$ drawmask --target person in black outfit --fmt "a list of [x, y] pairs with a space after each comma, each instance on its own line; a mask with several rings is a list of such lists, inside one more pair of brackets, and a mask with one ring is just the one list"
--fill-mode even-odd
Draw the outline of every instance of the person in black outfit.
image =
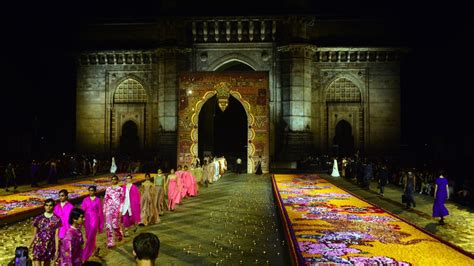
[[17, 187], [15, 170], [12, 164], [13, 163], [8, 163], [7, 168], [6, 166], [4, 175], [6, 180], [6, 191], [9, 192], [8, 186], [12, 185], [14, 186], [14, 190], [16, 190]]
[[261, 164], [262, 158], [260, 155], [256, 165], [256, 169], [255, 174], [258, 175], [262, 175], [262, 169]]
[[386, 165], [383, 165], [378, 174], [378, 180], [379, 184], [380, 194], [383, 198], [384, 195], [384, 188], [388, 181], [389, 176], [389, 172]]

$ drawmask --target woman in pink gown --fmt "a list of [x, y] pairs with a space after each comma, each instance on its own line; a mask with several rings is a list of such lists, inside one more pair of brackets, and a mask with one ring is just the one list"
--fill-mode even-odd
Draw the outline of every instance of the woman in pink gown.
[[[54, 214], [60, 217], [62, 226], [59, 230], [59, 240], [61, 240], [65, 235], [70, 226], [69, 222], [68, 224], [69, 219], [69, 215], [71, 211], [74, 207], [71, 203], [68, 202], [68, 191], [65, 189], [63, 189], [59, 191], [59, 202], [54, 208]], [[58, 243], [61, 244], [61, 242]]]
[[174, 171], [174, 169], [171, 169], [170, 174], [169, 174], [167, 179], [168, 187], [168, 209], [172, 211], [174, 211], [176, 204], [179, 204], [181, 199], [181, 194], [180, 187], [181, 189], [180, 180], [177, 176]]
[[197, 183], [196, 178], [188, 168], [188, 167], [186, 164], [184, 167], [185, 182], [186, 180], [187, 195], [193, 197], [197, 195]]
[[63, 239], [60, 246], [58, 260], [56, 261], [56, 265], [65, 266], [81, 266], [83, 262], [84, 262], [82, 258], [83, 246], [84, 243], [82, 233], [80, 229], [81, 226], [84, 222], [84, 211], [79, 208], [73, 208], [70, 213], [69, 217], [68, 222], [70, 226]]
[[180, 193], [180, 199], [178, 203], [178, 204], [181, 203], [182, 199], [186, 197], [187, 191], [187, 181], [186, 179], [187, 177], [184, 172], [181, 165], [179, 165], [177, 170], [175, 174], [176, 174], [177, 178], [179, 181], [179, 185], [180, 185], [179, 189]]
[[123, 190], [124, 200], [121, 210], [122, 218], [124, 227], [127, 228], [134, 226], [134, 231], [136, 231], [138, 225], [141, 221], [140, 195], [140, 193], [136, 185], [133, 184], [132, 175], [128, 175], [126, 178], [126, 185], [122, 186]]
[[83, 253], [83, 261], [87, 261], [94, 252], [98, 253], [99, 249], [96, 252], [96, 238], [97, 232], [101, 233], [103, 232], [104, 220], [103, 214], [102, 205], [100, 198], [96, 196], [96, 186], [91, 186], [88, 188], [89, 196], [83, 199], [81, 206], [85, 213], [85, 221], [84, 225], [86, 236], [86, 244]]
[[107, 247], [111, 248], [115, 246], [115, 240], [120, 241], [123, 239], [123, 233], [121, 227], [121, 216], [120, 209], [122, 204], [124, 200], [124, 196], [122, 187], [118, 185], [118, 176], [114, 175], [112, 178], [112, 186], [108, 187], [106, 190], [104, 198], [104, 210], [106, 226], [107, 243]]

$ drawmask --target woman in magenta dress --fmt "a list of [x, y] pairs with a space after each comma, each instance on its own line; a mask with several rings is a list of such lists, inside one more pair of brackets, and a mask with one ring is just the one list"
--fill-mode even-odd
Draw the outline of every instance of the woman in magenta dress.
[[187, 191], [187, 195], [193, 197], [197, 195], [198, 193], [197, 183], [196, 178], [188, 168], [188, 167], [186, 164], [184, 167], [184, 171], [185, 179], [184, 179], [187, 184], [186, 183]]
[[35, 217], [33, 221], [33, 225], [35, 229], [34, 237], [30, 246], [32, 251], [32, 255], [33, 265], [37, 266], [42, 265], [49, 265], [51, 261], [55, 260], [57, 256], [58, 244], [58, 232], [61, 225], [61, 220], [58, 216], [53, 213], [54, 203], [54, 199], [47, 199], [44, 204], [45, 212], [39, 216]]
[[[102, 233], [104, 225], [104, 219], [103, 215], [102, 204], [100, 198], [96, 196], [96, 186], [91, 186], [88, 188], [89, 196], [83, 199], [81, 206], [85, 213], [85, 220], [84, 225], [86, 237], [86, 244], [83, 253], [83, 261], [87, 261], [94, 252], [96, 248], [96, 238], [97, 232]], [[97, 249], [96, 253], [99, 251]]]
[[138, 225], [141, 221], [140, 197], [140, 193], [137, 187], [132, 180], [132, 175], [128, 174], [126, 178], [126, 185], [123, 186], [124, 201], [122, 205], [121, 212], [122, 216], [123, 224], [125, 228], [134, 227], [134, 231], [136, 231]]
[[181, 200], [181, 194], [180, 187], [181, 189], [180, 180], [177, 176], [174, 171], [174, 169], [171, 169], [170, 173], [168, 176], [167, 182], [168, 188], [168, 209], [172, 211], [174, 211], [176, 204], [179, 204]]
[[84, 211], [79, 208], [73, 208], [70, 213], [69, 222], [70, 226], [65, 236], [62, 241], [59, 249], [58, 260], [56, 261], [56, 265], [65, 266], [81, 266], [83, 262], [82, 256], [84, 240], [80, 228], [84, 222]]
[[436, 178], [435, 185], [435, 189], [434, 194], [435, 200], [433, 206], [433, 212], [432, 216], [435, 217], [440, 217], [440, 221], [439, 222], [440, 224], [444, 224], [444, 216], [450, 215], [445, 205], [446, 200], [449, 199], [449, 193], [448, 182], [444, 175], [442, 171], [437, 179]]
[[68, 222], [69, 220], [69, 215], [71, 211], [74, 207], [68, 200], [68, 191], [64, 189], [63, 189], [59, 191], [59, 202], [54, 208], [54, 214], [61, 218], [62, 225], [59, 231], [59, 240], [61, 240], [65, 235], [70, 226]]
[[112, 186], [108, 187], [106, 190], [104, 198], [104, 210], [106, 226], [107, 243], [107, 247], [111, 248], [115, 246], [115, 240], [120, 241], [123, 239], [123, 233], [121, 227], [121, 216], [120, 209], [122, 204], [124, 200], [124, 196], [122, 187], [118, 185], [118, 176], [114, 175], [112, 178]]
[[187, 176], [183, 170], [181, 165], [178, 165], [177, 171], [175, 173], [179, 182], [178, 184], [180, 185], [179, 189], [180, 193], [180, 199], [178, 203], [178, 204], [181, 203], [182, 199], [186, 197], [187, 193]]

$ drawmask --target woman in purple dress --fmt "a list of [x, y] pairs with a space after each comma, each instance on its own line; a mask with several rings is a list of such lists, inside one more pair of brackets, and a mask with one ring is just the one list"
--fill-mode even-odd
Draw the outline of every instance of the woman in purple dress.
[[33, 220], [33, 225], [35, 228], [35, 233], [30, 248], [32, 251], [33, 265], [37, 266], [42, 265], [49, 265], [50, 261], [54, 260], [57, 256], [58, 244], [58, 232], [61, 225], [61, 220], [58, 216], [53, 213], [54, 203], [54, 199], [47, 199], [44, 204], [45, 212]]
[[433, 212], [432, 216], [435, 217], [440, 217], [440, 219], [439, 223], [443, 225], [444, 223], [444, 216], [450, 215], [445, 205], [446, 200], [449, 199], [448, 181], [444, 176], [442, 171], [437, 179], [436, 178], [435, 184], [435, 188], [434, 195], [435, 199], [433, 207]]
[[79, 208], [75, 208], [70, 211], [69, 222], [70, 226], [65, 236], [61, 241], [61, 244], [59, 248], [58, 260], [56, 261], [56, 265], [65, 266], [81, 266], [83, 262], [82, 255], [84, 242], [82, 234], [80, 227], [84, 224], [84, 218], [85, 214], [83, 210]]

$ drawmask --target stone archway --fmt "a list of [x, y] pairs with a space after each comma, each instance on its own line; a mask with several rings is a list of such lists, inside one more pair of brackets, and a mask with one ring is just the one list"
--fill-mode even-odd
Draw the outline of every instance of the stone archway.
[[134, 122], [130, 120], [128, 120], [123, 124], [121, 129], [120, 144], [120, 152], [125, 155], [133, 155], [140, 150], [140, 148], [138, 130], [138, 125]]
[[336, 125], [335, 131], [335, 135], [333, 141], [334, 145], [338, 145], [338, 155], [347, 156], [352, 155], [354, 152], [354, 139], [352, 131], [352, 127], [348, 121], [344, 120], [340, 120]]
[[[204, 103], [198, 115], [198, 155], [202, 162], [205, 154], [211, 153], [216, 156], [224, 156], [228, 161], [228, 165], [229, 169], [235, 169], [235, 162], [237, 158], [247, 158], [248, 134], [248, 121], [245, 109], [241, 103], [234, 96], [230, 95], [228, 99], [228, 107], [223, 111], [218, 106], [218, 98], [216, 94]], [[247, 160], [243, 160], [243, 168], [247, 170]]]
[[247, 171], [253, 174], [258, 157], [262, 155], [262, 168], [264, 172], [268, 172], [269, 162], [268, 158], [269, 154], [269, 144], [268, 93], [268, 72], [236, 73], [227, 72], [223, 73], [209, 72], [195, 72], [193, 73], [183, 73], [180, 78], [180, 86], [178, 128], [178, 164], [190, 164], [195, 156], [198, 156], [199, 130], [199, 114], [204, 104], [212, 97], [217, 96], [219, 107], [225, 106], [225, 99], [232, 95], [242, 105], [247, 116]]

